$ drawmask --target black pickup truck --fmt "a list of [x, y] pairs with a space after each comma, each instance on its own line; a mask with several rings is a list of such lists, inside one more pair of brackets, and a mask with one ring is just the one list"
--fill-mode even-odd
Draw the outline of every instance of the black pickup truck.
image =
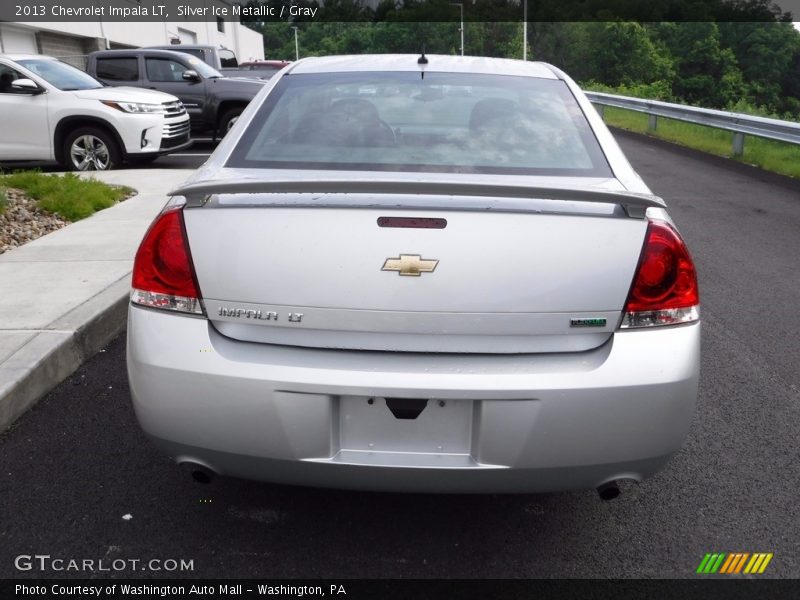
[[88, 56], [87, 72], [105, 84], [113, 86], [132, 86], [158, 90], [174, 95], [181, 100], [189, 113], [193, 130], [199, 132], [211, 132], [215, 138], [224, 136], [247, 105], [262, 88], [266, 81], [251, 79], [227, 78], [198, 58], [182, 52], [151, 49], [135, 49], [131, 50], [111, 50], [94, 52]]

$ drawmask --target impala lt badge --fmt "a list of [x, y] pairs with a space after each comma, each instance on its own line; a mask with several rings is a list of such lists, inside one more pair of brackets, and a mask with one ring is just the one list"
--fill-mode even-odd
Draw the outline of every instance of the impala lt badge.
[[419, 277], [422, 273], [433, 272], [438, 264], [439, 260], [422, 259], [420, 255], [400, 254], [398, 258], [387, 258], [382, 267], [382, 271], [396, 271], [401, 276], [412, 276]]
[[[280, 321], [279, 313], [275, 311], [271, 311], [248, 309], [229, 307], [218, 307], [218, 316], [223, 317], [239, 319], [249, 319], [263, 321]], [[290, 312], [286, 316], [286, 321], [293, 323], [301, 323], [304, 315], [304, 313]]]

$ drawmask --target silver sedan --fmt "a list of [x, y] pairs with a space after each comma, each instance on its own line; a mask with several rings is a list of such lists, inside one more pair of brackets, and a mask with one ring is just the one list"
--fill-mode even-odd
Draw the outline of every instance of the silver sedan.
[[140, 424], [153, 442], [203, 481], [216, 474], [293, 484], [359, 489], [437, 492], [537, 492], [597, 488], [605, 499], [617, 495], [617, 480], [641, 480], [662, 468], [682, 444], [695, 409], [700, 358], [699, 294], [694, 264], [661, 199], [653, 195], [631, 167], [593, 107], [569, 76], [548, 64], [499, 59], [449, 56], [384, 55], [313, 58], [297, 61], [270, 80], [204, 166], [178, 190], [148, 231], [136, 256], [130, 305], [127, 356], [133, 404]]

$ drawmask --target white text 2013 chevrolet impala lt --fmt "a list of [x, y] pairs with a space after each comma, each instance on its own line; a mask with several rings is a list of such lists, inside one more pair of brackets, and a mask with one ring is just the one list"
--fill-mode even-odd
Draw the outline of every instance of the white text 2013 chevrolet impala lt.
[[663, 206], [634, 172], [587, 98], [564, 73], [546, 64], [487, 58], [388, 55], [316, 58], [298, 61], [267, 84], [202, 169], [177, 191], [144, 238], [135, 260], [128, 332], [128, 368], [134, 407], [142, 428], [157, 445], [204, 480], [213, 473], [285, 483], [376, 490], [455, 492], [536, 492], [599, 487], [603, 497], [614, 497], [617, 479], [641, 479], [658, 471], [680, 447], [689, 427], [697, 398], [700, 336], [698, 289], [693, 261]]

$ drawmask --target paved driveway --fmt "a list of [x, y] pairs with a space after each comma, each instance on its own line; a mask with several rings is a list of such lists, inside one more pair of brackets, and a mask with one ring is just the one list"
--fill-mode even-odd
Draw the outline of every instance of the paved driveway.
[[[639, 485], [625, 483], [621, 498], [604, 504], [594, 492], [507, 496], [443, 496], [358, 493], [285, 487], [225, 479], [200, 487], [150, 447], [137, 426], [129, 402], [124, 363], [124, 336], [113, 342], [0, 438], [0, 577], [43, 575], [13, 570], [13, 559], [17, 554], [39, 553], [68, 558], [193, 559], [192, 577], [436, 577], [459, 578], [554, 577], [691, 577], [706, 552], [774, 552], [766, 577], [800, 577], [800, 529], [798, 449], [800, 419], [800, 319], [795, 318], [800, 282], [796, 271], [800, 249], [800, 186], [782, 180], [625, 135], [620, 141], [639, 172], [668, 203], [693, 252], [699, 268], [703, 306], [703, 368], [699, 406], [686, 446], [665, 471]], [[120, 575], [159, 576], [163, 572], [127, 571]]]

